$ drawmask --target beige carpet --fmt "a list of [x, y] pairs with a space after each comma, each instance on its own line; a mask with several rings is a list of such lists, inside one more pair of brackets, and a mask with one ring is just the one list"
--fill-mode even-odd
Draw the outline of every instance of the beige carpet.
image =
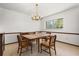
[[[56, 42], [56, 46], [57, 54], [56, 56], [79, 56], [79, 47], [74, 46], [62, 43], [58, 42]], [[23, 56], [49, 56], [49, 54], [43, 51], [42, 53], [38, 53], [37, 46], [35, 43], [33, 46], [33, 53], [31, 55], [31, 51], [30, 48], [26, 50], [24, 48], [22, 55]], [[5, 47], [4, 56], [18, 56], [17, 51], [18, 44], [17, 43], [15, 44], [6, 45]], [[55, 56], [54, 50], [52, 50], [52, 56]]]

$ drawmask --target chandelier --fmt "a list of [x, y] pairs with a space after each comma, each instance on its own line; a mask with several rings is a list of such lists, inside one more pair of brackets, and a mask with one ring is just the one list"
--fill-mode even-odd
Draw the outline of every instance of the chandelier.
[[40, 20], [40, 17], [38, 13], [38, 4], [36, 4], [35, 7], [36, 11], [35, 9], [35, 15], [32, 16], [32, 20]]

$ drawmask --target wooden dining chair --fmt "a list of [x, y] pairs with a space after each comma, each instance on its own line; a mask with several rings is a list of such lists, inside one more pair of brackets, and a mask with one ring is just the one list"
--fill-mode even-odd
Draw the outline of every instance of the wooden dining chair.
[[35, 32], [22, 32], [19, 34], [24, 35], [31, 34], [35, 34]]
[[30, 43], [28, 39], [26, 39], [23, 37], [19, 35], [17, 35], [18, 43], [18, 49], [17, 54], [18, 52], [20, 56], [22, 52], [23, 47], [24, 48], [26, 48], [27, 49], [30, 45], [31, 49], [31, 54], [32, 52], [32, 43]]
[[27, 32], [21, 32], [20, 35], [26, 35], [30, 33]]
[[51, 32], [46, 32], [47, 34], [51, 34]]
[[37, 32], [22, 32], [20, 33], [21, 37], [22, 35], [26, 35], [35, 34]]
[[[43, 41], [47, 41], [49, 38], [49, 36], [43, 38], [42, 37], [41, 42]], [[46, 34], [50, 34], [51, 36], [51, 32], [45, 32]]]
[[[40, 46], [41, 46], [41, 53], [42, 51], [42, 50], [50, 54], [51, 57], [51, 48], [54, 49], [55, 53], [56, 56], [56, 49], [55, 45], [56, 39], [56, 35], [53, 36], [49, 36], [45, 38], [48, 40], [43, 41]], [[49, 52], [47, 50], [48, 48]], [[47, 48], [45, 49], [42, 48]]]

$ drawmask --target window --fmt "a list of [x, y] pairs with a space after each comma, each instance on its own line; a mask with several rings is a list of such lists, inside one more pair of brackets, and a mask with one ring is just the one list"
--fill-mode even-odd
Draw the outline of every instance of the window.
[[50, 20], [46, 21], [46, 29], [59, 29], [63, 28], [63, 18], [57, 18], [59, 19]]

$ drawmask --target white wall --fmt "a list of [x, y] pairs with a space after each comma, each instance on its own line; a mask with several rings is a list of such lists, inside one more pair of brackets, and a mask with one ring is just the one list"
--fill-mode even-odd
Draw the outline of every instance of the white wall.
[[[36, 31], [40, 30], [40, 21], [33, 21], [30, 16], [29, 16], [26, 14], [21, 13], [14, 11], [6, 9], [0, 8], [0, 32], [21, 32], [25, 31], [23, 32], [32, 31]], [[16, 33], [15, 35], [13, 34], [9, 35], [8, 33], [6, 36], [5, 34], [5, 43], [17, 42], [15, 41], [17, 41], [16, 37]]]
[[[22, 31], [20, 32], [25, 31], [37, 31], [41, 29], [41, 30], [47, 30], [48, 32], [48, 30], [45, 28], [45, 21], [48, 20], [60, 18], [62, 18], [60, 17], [64, 18], [64, 28], [63, 29], [59, 29], [58, 31], [58, 29], [54, 29], [50, 30], [49, 31], [53, 31], [68, 32], [74, 32], [79, 33], [79, 29], [78, 25], [79, 19], [79, 7], [75, 7], [75, 8], [69, 10], [61, 13], [59, 14], [54, 15], [44, 18], [41, 22], [39, 21], [32, 21], [30, 16], [29, 16], [25, 14], [14, 11], [1, 8], [0, 9], [0, 32], [18, 32]], [[62, 42], [67, 42], [72, 44], [79, 45], [79, 36], [77, 35], [78, 36], [74, 35], [70, 35], [60, 34], [61, 35], [57, 34], [57, 40], [64, 41]], [[5, 34], [5, 41], [6, 45], [8, 43], [16, 42], [17, 40], [16, 34], [10, 34], [12, 35], [7, 34], [6, 36]], [[41, 28], [40, 27], [41, 24]]]
[[[79, 25], [78, 27], [79, 23], [79, 6], [78, 6], [76, 7], [75, 7], [69, 10], [67, 10], [58, 14], [52, 15], [43, 19], [42, 22], [42, 27], [41, 25], [42, 30], [53, 31], [55, 31], [58, 32], [56, 31], [61, 32], [69, 32], [74, 33], [72, 32], [77, 33], [79, 33]], [[51, 30], [46, 29], [46, 24], [44, 23], [48, 20], [50, 20], [57, 19], [58, 18], [64, 18], [63, 21], [64, 22], [63, 29], [49, 29]], [[57, 40], [69, 43], [77, 45], [79, 45], [79, 36], [77, 35], [72, 35], [60, 34], [62, 35], [58, 35], [58, 39]]]

